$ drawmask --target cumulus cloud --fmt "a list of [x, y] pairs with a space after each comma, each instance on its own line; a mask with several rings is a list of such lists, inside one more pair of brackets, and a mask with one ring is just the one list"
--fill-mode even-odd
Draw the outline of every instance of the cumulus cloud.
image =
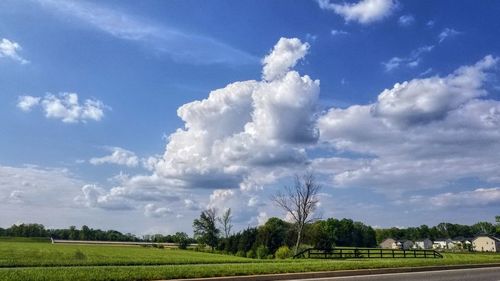
[[263, 60], [263, 68], [262, 75], [264, 79], [268, 81], [273, 80], [287, 73], [289, 69], [293, 68], [299, 60], [303, 58], [306, 55], [309, 48], [309, 43], [302, 43], [299, 39], [295, 38], [290, 39], [286, 38], [281, 38], [278, 42], [274, 47], [270, 54], [266, 56]]
[[93, 158], [90, 159], [89, 162], [94, 165], [111, 164], [122, 165], [130, 167], [136, 167], [140, 163], [139, 159], [134, 152], [118, 147], [109, 147], [108, 150], [112, 153], [106, 156]]
[[8, 58], [18, 62], [22, 64], [26, 64], [30, 62], [21, 56], [20, 57], [19, 53], [22, 49], [22, 48], [18, 43], [5, 38], [1, 38], [3, 39], [0, 42], [0, 58]]
[[344, 4], [331, 3], [330, 0], [317, 0], [318, 3], [321, 9], [328, 10], [332, 11], [341, 16], [348, 22], [353, 20], [362, 24], [366, 24], [382, 20], [390, 15], [396, 7], [397, 3], [393, 0], [362, 0], [356, 3], [342, 3]]
[[231, 83], [224, 88], [212, 91], [206, 99], [185, 104], [178, 109], [178, 114], [185, 124], [183, 128], [170, 135], [165, 153], [155, 166], [155, 173], [163, 177], [181, 180], [186, 186], [212, 188], [232, 188], [240, 186], [250, 174], [258, 170], [269, 170], [269, 167], [283, 165], [300, 165], [306, 163], [305, 145], [315, 143], [318, 138], [318, 132], [315, 126], [316, 103], [319, 95], [319, 81], [313, 80], [307, 75], [301, 76], [295, 71], [289, 69], [307, 53], [308, 45], [295, 38], [289, 39], [281, 38], [268, 56], [263, 61], [263, 81], [247, 81]]
[[20, 96], [18, 99], [17, 107], [23, 111], [27, 112], [31, 110], [34, 107], [38, 105], [39, 105], [41, 99], [40, 97], [26, 96]]
[[75, 202], [91, 208], [100, 208], [110, 210], [129, 210], [134, 208], [131, 202], [117, 196], [113, 192], [107, 193], [104, 189], [93, 184], [85, 184], [81, 189], [82, 194], [79, 195], [74, 198]]
[[99, 121], [104, 117], [104, 111], [110, 107], [103, 104], [100, 100], [92, 99], [87, 99], [82, 103], [79, 102], [79, 98], [77, 93], [73, 93], [63, 92], [58, 95], [48, 94], [43, 97], [25, 96], [19, 96], [17, 106], [22, 110], [26, 112], [37, 106], [41, 106], [47, 118], [59, 119], [66, 123], [76, 123], [80, 122], [84, 123], [88, 121], [88, 120]]
[[[358, 153], [362, 158], [341, 160], [348, 163], [345, 170], [338, 168], [332, 179], [337, 186], [368, 186], [396, 194], [408, 189], [443, 188], [456, 180], [473, 177], [487, 182], [496, 182], [500, 179], [495, 171], [500, 167], [495, 155], [500, 148], [500, 102], [496, 100], [487, 100], [483, 98], [488, 94], [485, 88], [489, 75], [498, 63], [498, 58], [487, 56], [475, 64], [468, 66], [462, 66], [448, 76], [417, 79], [397, 84], [391, 89], [386, 89], [380, 94], [376, 103], [367, 105], [354, 105], [345, 109], [333, 108], [318, 119], [321, 141], [332, 145], [338, 150]], [[338, 161], [330, 161], [333, 166]]]
[[460, 68], [453, 73], [443, 78], [439, 77], [433, 77], [422, 79], [416, 79], [406, 82], [395, 84], [393, 88], [384, 90], [378, 97], [378, 101], [373, 107], [373, 115], [382, 117], [392, 123], [403, 125], [429, 122], [438, 119], [442, 119], [450, 110], [455, 109], [472, 99], [485, 95], [486, 93], [482, 86], [487, 76], [486, 71], [497, 65], [498, 59], [491, 56], [487, 56], [474, 65]]
[[160, 218], [163, 217], [173, 214], [173, 211], [170, 209], [166, 207], [159, 207], [151, 202], [144, 207], [144, 212], [145, 216], [150, 217]]

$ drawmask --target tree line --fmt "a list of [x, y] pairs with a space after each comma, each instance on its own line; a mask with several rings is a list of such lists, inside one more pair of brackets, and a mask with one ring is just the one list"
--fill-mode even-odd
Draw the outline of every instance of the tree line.
[[108, 230], [106, 231], [98, 229], [92, 229], [85, 225], [78, 229], [73, 225], [66, 229], [46, 229], [43, 224], [24, 224], [14, 225], [5, 229], [0, 227], [0, 236], [21, 237], [50, 237], [54, 239], [71, 240], [109, 241], [136, 242], [143, 240], [130, 233], [124, 234], [115, 230]]
[[448, 223], [444, 222], [434, 226], [430, 227], [426, 225], [422, 225], [418, 227], [398, 228], [376, 229], [376, 236], [379, 243], [387, 238], [401, 239], [405, 239], [414, 241], [428, 238], [428, 239], [433, 240], [450, 238], [451, 239], [463, 237], [464, 238], [471, 238], [480, 235], [494, 235], [492, 236], [500, 235], [500, 224], [495, 225], [489, 222], [479, 222], [472, 225], [467, 225]]

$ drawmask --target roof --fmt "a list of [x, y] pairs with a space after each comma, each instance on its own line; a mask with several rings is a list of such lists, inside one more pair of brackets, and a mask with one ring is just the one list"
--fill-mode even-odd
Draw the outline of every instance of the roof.
[[500, 242], [500, 238], [490, 235], [478, 235], [472, 240], [476, 240], [476, 239], [481, 237], [485, 237], [489, 238], [498, 242]]

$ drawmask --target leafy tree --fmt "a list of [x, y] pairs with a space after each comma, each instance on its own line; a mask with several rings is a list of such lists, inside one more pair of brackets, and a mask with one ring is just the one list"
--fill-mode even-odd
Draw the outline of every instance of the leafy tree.
[[264, 245], [272, 254], [281, 246], [286, 245], [286, 241], [287, 233], [290, 232], [290, 225], [284, 221], [278, 218], [273, 217], [268, 220], [264, 225], [259, 227], [258, 231], [257, 244], [260, 245]]
[[193, 225], [195, 237], [202, 243], [207, 245], [211, 247], [212, 251], [214, 250], [217, 245], [218, 240], [219, 230], [216, 226], [216, 222], [217, 218], [215, 208], [212, 208], [202, 211], [199, 218], [194, 220]]
[[178, 244], [179, 249], [187, 249], [188, 245], [189, 247], [190, 241], [189, 237], [186, 233], [182, 232], [176, 232], [174, 236], [173, 237], [173, 242]]

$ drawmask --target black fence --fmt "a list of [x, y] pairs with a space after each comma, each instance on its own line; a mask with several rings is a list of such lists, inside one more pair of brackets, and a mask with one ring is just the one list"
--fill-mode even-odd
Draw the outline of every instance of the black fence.
[[370, 248], [335, 247], [334, 248], [325, 250], [325, 249], [310, 248], [302, 251], [295, 255], [294, 258], [328, 259], [336, 259], [359, 258], [443, 258], [443, 256], [438, 252], [434, 250], [402, 250], [392, 249]]

